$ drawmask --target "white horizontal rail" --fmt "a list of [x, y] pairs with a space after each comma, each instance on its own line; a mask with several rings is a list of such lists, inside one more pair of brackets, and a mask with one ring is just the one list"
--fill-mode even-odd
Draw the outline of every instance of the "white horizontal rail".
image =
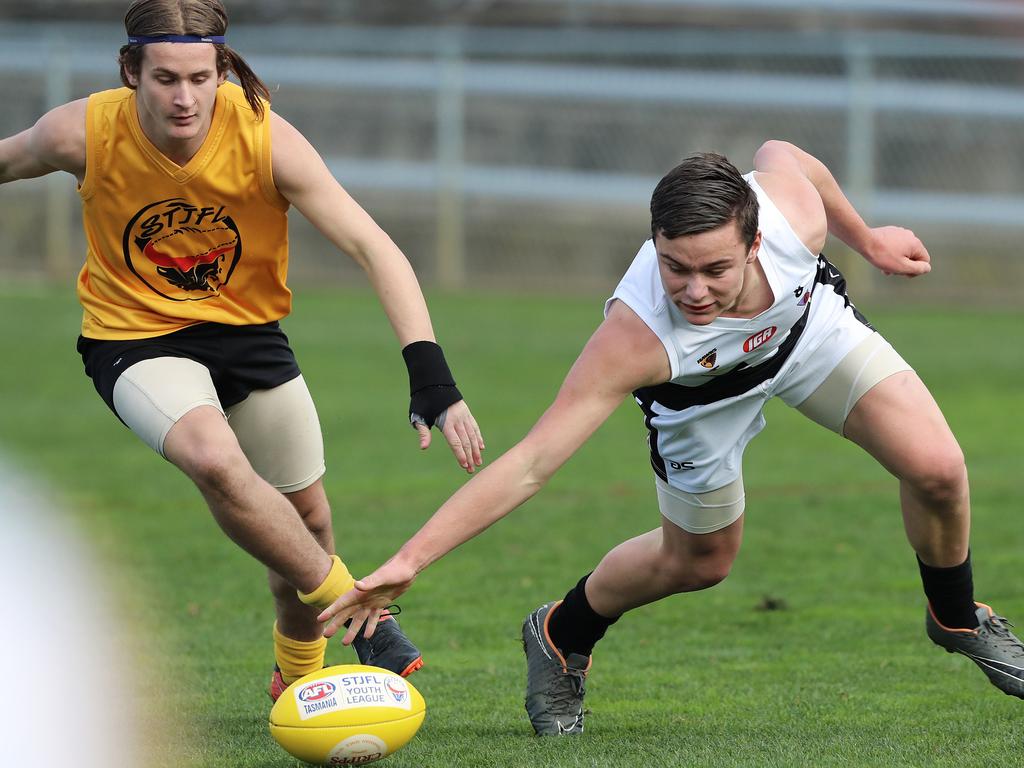
[[[707, 72], [693, 69], [653, 69], [543, 64], [510, 64], [469, 61], [461, 63], [463, 91], [469, 94], [596, 102], [683, 104], [693, 103], [740, 108], [750, 107], [828, 111], [845, 110], [851, 105], [853, 84], [844, 76], [820, 76]], [[377, 90], [437, 92], [445, 86], [443, 62], [340, 57], [256, 55], [249, 62], [270, 86], [283, 85], [325, 90]], [[880, 79], [869, 81], [867, 90], [857, 90], [858, 105], [880, 111], [972, 117], [1024, 119], [1024, 91], [1008, 87], [941, 83], [913, 80]], [[53, 64], [28, 43], [0, 46], [0, 73], [42, 74]], [[67, 59], [71, 72], [94, 75], [108, 74], [115, 85], [116, 64], [112, 55], [70, 50]]]
[[[519, 202], [614, 205], [626, 208], [645, 208], [658, 180], [656, 176], [554, 170], [542, 168], [467, 165], [460, 170], [461, 190], [469, 197], [501, 198]], [[910, 190], [882, 189], [872, 192], [864, 213], [873, 221], [939, 223], [943, 222], [1024, 229], [1024, 197], [926, 193]], [[332, 155], [325, 159], [333, 175], [344, 185], [352, 189], [434, 193], [441, 184], [442, 168], [436, 163], [373, 161]]]
[[624, 8], [663, 7], [700, 9], [760, 11], [765, 12], [810, 12], [851, 16], [883, 15], [888, 16], [943, 17], [1009, 20], [1024, 19], [1024, 7], [1001, 0], [613, 0], [573, 0], [574, 4], [584, 6], [588, 5], [617, 6]]

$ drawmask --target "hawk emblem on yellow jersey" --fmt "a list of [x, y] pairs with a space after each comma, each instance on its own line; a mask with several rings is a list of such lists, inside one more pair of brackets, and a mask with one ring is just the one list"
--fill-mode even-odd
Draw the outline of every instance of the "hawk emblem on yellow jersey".
[[223, 206], [199, 206], [178, 197], [147, 205], [132, 218], [125, 230], [123, 241], [125, 260], [130, 270], [152, 291], [171, 300], [182, 301], [202, 300], [219, 295], [221, 288], [227, 284], [242, 254], [241, 239], [237, 228]]

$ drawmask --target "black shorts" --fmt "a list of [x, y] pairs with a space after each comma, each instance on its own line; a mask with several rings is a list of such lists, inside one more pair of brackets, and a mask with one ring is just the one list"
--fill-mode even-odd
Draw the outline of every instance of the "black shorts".
[[285, 334], [277, 321], [261, 325], [235, 326], [216, 323], [201, 323], [161, 336], [132, 340], [100, 340], [78, 337], [77, 349], [83, 359], [86, 374], [91, 378], [99, 394], [114, 413], [113, 394], [114, 386], [121, 373], [140, 361], [162, 357], [174, 357], [190, 359], [208, 368], [222, 406], [227, 408], [244, 400], [251, 392], [276, 387], [300, 375], [300, 371]]

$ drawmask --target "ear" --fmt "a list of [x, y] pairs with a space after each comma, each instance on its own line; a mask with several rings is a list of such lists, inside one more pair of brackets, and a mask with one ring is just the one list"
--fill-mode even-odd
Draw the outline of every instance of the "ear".
[[125, 57], [121, 64], [123, 82], [131, 88], [137, 89], [139, 85], [142, 66], [146, 55], [145, 50], [145, 46], [141, 46], [141, 50], [137, 52], [137, 55], [133, 54]]
[[746, 263], [753, 263], [757, 256], [762, 240], [762, 235], [760, 230], [758, 230], [753, 241], [746, 257]]
[[218, 72], [218, 76], [217, 83], [218, 87], [226, 82], [228, 77], [228, 71]]

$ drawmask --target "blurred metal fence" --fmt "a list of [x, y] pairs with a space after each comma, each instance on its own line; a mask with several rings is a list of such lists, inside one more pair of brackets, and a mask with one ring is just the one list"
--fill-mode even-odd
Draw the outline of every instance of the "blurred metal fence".
[[[1019, 300], [1023, 269], [1014, 246], [1024, 233], [1024, 44], [951, 35], [825, 30], [770, 32], [681, 29], [345, 28], [277, 25], [234, 29], [230, 40], [274, 91], [274, 108], [311, 138], [337, 176], [401, 245], [423, 278], [449, 288], [483, 285], [538, 288], [610, 287], [647, 234], [647, 201], [657, 179], [687, 153], [720, 150], [744, 170], [765, 138], [788, 138], [828, 163], [869, 222], [911, 225], [926, 239], [938, 267], [926, 282], [914, 281], [908, 295]], [[6, 107], [0, 114], [0, 136], [25, 128], [47, 107], [116, 84], [117, 25], [0, 24], [0, 87]], [[58, 177], [0, 187], [0, 271], [64, 276], [76, 269], [84, 251], [72, 184]], [[293, 276], [351, 279], [353, 270], [303, 223], [293, 219]], [[887, 296], [889, 284], [841, 253], [838, 259], [859, 277], [859, 295]]]

